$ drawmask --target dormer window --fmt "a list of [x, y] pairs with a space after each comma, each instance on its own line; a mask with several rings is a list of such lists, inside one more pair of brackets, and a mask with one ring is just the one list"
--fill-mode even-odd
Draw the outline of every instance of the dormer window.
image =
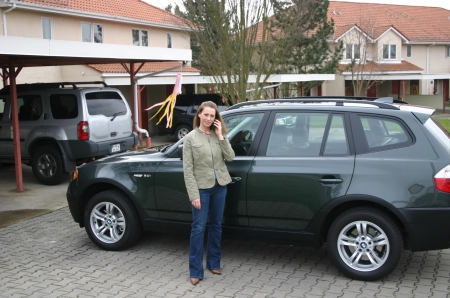
[[351, 60], [356, 59], [360, 59], [360, 44], [346, 44], [346, 59]]
[[396, 59], [396, 45], [394, 44], [387, 44], [383, 45], [383, 59], [389, 59], [391, 60]]

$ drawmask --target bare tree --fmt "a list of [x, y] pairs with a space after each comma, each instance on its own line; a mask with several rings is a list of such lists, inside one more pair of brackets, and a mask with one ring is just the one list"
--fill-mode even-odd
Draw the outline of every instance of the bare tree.
[[379, 35], [381, 30], [386, 30], [386, 28], [377, 27], [374, 21], [369, 17], [361, 17], [359, 22], [348, 34], [346, 39], [345, 58], [350, 61], [345, 67], [345, 71], [350, 72], [352, 79], [353, 95], [360, 96], [366, 96], [369, 89], [382, 83], [381, 76], [383, 72], [382, 64], [386, 49], [383, 45], [379, 45], [375, 37]]
[[[246, 90], [254, 89], [252, 98], [260, 98], [263, 91], [264, 82], [273, 74], [293, 51], [295, 44], [298, 40], [292, 37], [294, 32], [302, 32], [315, 27], [310, 24], [318, 24], [317, 20], [313, 18], [315, 14], [307, 12], [314, 6], [304, 6], [300, 16], [296, 16], [297, 21], [293, 21], [292, 14], [287, 13], [289, 7], [292, 7], [293, 1], [277, 0], [184, 0], [184, 15], [185, 23], [191, 30], [192, 47], [194, 54], [193, 65], [201, 69], [203, 74], [213, 76], [216, 84], [223, 93], [228, 95], [232, 103], [246, 100], [247, 95]], [[256, 75], [256, 83], [248, 85], [248, 79], [250, 75]], [[278, 16], [277, 21], [272, 17], [275, 12]], [[314, 1], [308, 0], [308, 4]]]

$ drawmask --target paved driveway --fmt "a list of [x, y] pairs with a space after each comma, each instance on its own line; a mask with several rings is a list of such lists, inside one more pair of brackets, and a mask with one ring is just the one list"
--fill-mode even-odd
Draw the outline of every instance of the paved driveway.
[[376, 282], [365, 282], [350, 280], [338, 272], [328, 257], [325, 248], [318, 249], [227, 240], [223, 241], [223, 275], [219, 276], [206, 272], [205, 279], [195, 287], [188, 282], [188, 236], [145, 233], [136, 246], [121, 252], [110, 252], [101, 250], [91, 243], [84, 230], [78, 227], [71, 218], [68, 207], [59, 210], [0, 229], [0, 297], [445, 297], [449, 295], [450, 250], [415, 253], [405, 252], [398, 268], [387, 279]]

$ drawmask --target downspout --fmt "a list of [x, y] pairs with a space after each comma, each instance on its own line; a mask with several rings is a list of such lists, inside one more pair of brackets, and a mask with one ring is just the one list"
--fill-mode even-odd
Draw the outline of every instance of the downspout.
[[139, 117], [138, 100], [137, 91], [138, 93], [137, 86], [138, 80], [148, 77], [159, 75], [159, 74], [174, 70], [180, 68], [182, 68], [188, 63], [184, 60], [182, 64], [183, 65], [170, 68], [157, 72], [138, 77], [135, 78], [133, 82], [134, 96], [134, 112], [135, 118], [134, 116], [135, 122], [135, 127], [136, 131], [145, 134], [145, 138], [149, 138], [149, 134], [148, 131], [139, 127]]
[[6, 17], [6, 13], [7, 13], [15, 9], [16, 8], [16, 4], [14, 2], [10, 8], [3, 12], [3, 30], [4, 36], [7, 36], [7, 30]]
[[[426, 72], [428, 76], [429, 73], [429, 48], [435, 45], [436, 43], [435, 41], [434, 43], [428, 46], [427, 45], [426, 62]], [[426, 82], [427, 88], [426, 86], [427, 94], [425, 95], [429, 95], [429, 79], [427, 78]]]

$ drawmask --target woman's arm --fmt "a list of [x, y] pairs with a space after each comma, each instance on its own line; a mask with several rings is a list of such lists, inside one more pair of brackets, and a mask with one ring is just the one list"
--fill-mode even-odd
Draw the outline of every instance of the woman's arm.
[[192, 150], [192, 143], [191, 139], [188, 134], [185, 138], [183, 146], [183, 164], [184, 178], [186, 187], [190, 201], [200, 198], [200, 195], [198, 189], [196, 180], [194, 174], [194, 160]]

